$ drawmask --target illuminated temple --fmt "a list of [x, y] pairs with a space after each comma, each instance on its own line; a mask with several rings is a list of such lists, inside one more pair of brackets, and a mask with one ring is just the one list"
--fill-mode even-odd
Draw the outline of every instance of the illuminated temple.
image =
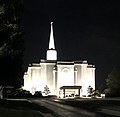
[[53, 33], [53, 23], [51, 23], [51, 28], [49, 44], [49, 48], [46, 53], [46, 59], [44, 60], [40, 60], [40, 63], [34, 63], [29, 65], [27, 71], [24, 75], [24, 89], [30, 91], [33, 95], [35, 92], [36, 91], [41, 91], [43, 95], [56, 95], [60, 97], [70, 96], [70, 95], [74, 96], [76, 95], [81, 97], [84, 96], [88, 96], [88, 87], [91, 87], [94, 91], [95, 87], [95, 69], [94, 65], [89, 65], [86, 60], [83, 61], [79, 60], [67, 61], [57, 60], [57, 51], [55, 48], [54, 38]]

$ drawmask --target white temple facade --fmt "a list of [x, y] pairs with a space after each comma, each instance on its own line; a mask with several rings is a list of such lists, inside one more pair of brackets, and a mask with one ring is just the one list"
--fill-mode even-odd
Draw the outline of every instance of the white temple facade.
[[46, 60], [40, 60], [40, 63], [36, 63], [30, 64], [28, 68], [26, 73], [24, 75], [24, 89], [30, 91], [33, 95], [35, 92], [36, 91], [41, 91], [43, 95], [56, 95], [62, 97], [73, 95], [85, 96], [89, 95], [88, 94], [88, 87], [91, 87], [94, 91], [95, 89], [95, 69], [94, 65], [89, 65], [86, 60], [82, 61], [78, 60], [68, 61], [57, 60], [57, 52], [55, 49], [54, 39], [53, 32], [53, 23], [51, 23], [51, 30], [50, 35], [49, 48], [47, 51], [46, 56]]

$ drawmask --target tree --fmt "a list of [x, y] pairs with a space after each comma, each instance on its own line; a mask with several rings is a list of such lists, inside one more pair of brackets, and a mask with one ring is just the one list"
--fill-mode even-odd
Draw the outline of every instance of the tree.
[[4, 87], [0, 86], [0, 99], [3, 99], [3, 88]]
[[88, 86], [88, 91], [87, 89], [88, 96], [92, 96], [91, 95], [93, 91], [93, 88], [90, 86]]
[[110, 96], [120, 96], [120, 68], [116, 69], [114, 69], [108, 76], [106, 79], [106, 82], [107, 88], [106, 91], [105, 89], [106, 93], [110, 94]]
[[22, 36], [21, 25], [21, 21], [23, 9], [23, 1], [21, 0], [1, 0], [0, 3], [0, 85], [5, 86], [10, 86], [19, 87], [21, 86], [22, 74], [23, 55], [24, 49], [24, 42]]
[[44, 92], [42, 92], [46, 94], [44, 95], [48, 95], [50, 92], [49, 87], [46, 85], [44, 88]]

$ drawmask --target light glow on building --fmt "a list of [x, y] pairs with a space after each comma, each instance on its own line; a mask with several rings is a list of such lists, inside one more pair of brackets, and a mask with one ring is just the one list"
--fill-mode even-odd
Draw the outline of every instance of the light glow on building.
[[[30, 91], [33, 95], [35, 92], [36, 91], [40, 91], [44, 94], [42, 95], [57, 95], [58, 97], [73, 96], [78, 95], [82, 97], [83, 96], [87, 96], [88, 94], [88, 88], [90, 85], [93, 89], [94, 91], [95, 87], [95, 69], [94, 65], [89, 65], [86, 60], [82, 61], [78, 60], [68, 61], [70, 60], [66, 61], [57, 60], [57, 52], [55, 49], [53, 31], [53, 23], [51, 23], [51, 31], [50, 35], [49, 48], [47, 51], [46, 56], [46, 60], [41, 60], [40, 63], [34, 63], [29, 66], [27, 72], [25, 72], [24, 79], [24, 89]], [[48, 94], [45, 94], [46, 87], [48, 88], [49, 92]]]

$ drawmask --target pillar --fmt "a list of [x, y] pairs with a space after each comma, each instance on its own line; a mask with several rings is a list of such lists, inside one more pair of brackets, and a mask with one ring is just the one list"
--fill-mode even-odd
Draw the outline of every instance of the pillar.
[[80, 89], [78, 89], [78, 94], [80, 97]]
[[63, 94], [65, 99], [65, 89], [63, 89]]

